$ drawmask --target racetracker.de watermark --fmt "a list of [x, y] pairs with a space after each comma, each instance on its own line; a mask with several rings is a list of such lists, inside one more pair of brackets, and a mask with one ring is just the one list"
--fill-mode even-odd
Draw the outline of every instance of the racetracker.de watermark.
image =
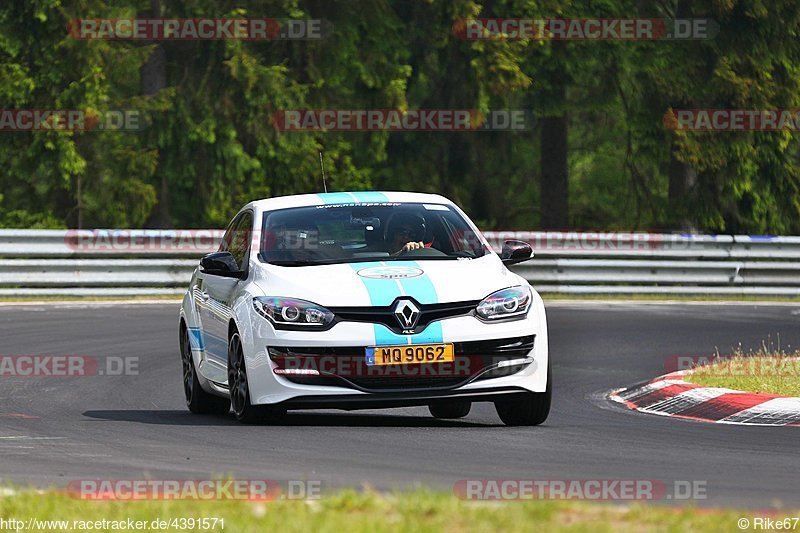
[[236, 500], [259, 501], [294, 500], [315, 500], [320, 498], [323, 485], [322, 480], [280, 480], [258, 479], [78, 479], [69, 482], [66, 490], [68, 495], [74, 498], [84, 500], [119, 500], [124, 501], [147, 500]]
[[491, 247], [497, 251], [501, 250], [506, 239], [528, 242], [535, 251], [599, 251], [630, 252], [634, 253], [661, 250], [687, 250], [699, 245], [692, 236], [636, 232], [610, 232], [548, 231], [544, 232], [526, 231], [488, 231], [483, 233]]
[[698, 500], [707, 499], [707, 480], [677, 480], [669, 482], [663, 480], [641, 479], [467, 479], [457, 481], [453, 487], [454, 494], [459, 498], [465, 500], [585, 500], [608, 501]]
[[98, 357], [86, 355], [62, 354], [14, 354], [4, 355], [0, 354], [0, 378], [77, 377], [139, 375], [139, 356], [116, 356]]
[[436, 362], [432, 359], [428, 362], [404, 352], [403, 348], [395, 346], [393, 357], [386, 357], [383, 362], [379, 353], [366, 356], [373, 362], [367, 363], [363, 354], [324, 356], [287, 354], [270, 347], [269, 352], [275, 374], [285, 376], [337, 376], [347, 378], [383, 378], [387, 377], [398, 378], [441, 377], [466, 378], [488, 372], [522, 375], [521, 368], [525, 374], [536, 370], [533, 357], [504, 358], [487, 355], [458, 356], [451, 361]]
[[776, 109], [764, 110], [742, 109], [668, 109], [662, 118], [665, 128], [678, 131], [713, 131], [726, 132], [749, 131], [800, 131], [800, 109]]
[[321, 19], [232, 18], [142, 18], [84, 19], [72, 19], [67, 26], [70, 37], [81, 40], [138, 40], [151, 41], [174, 40], [258, 40], [262, 41], [283, 40], [313, 40], [324, 39], [332, 34], [333, 26], [329, 21]]
[[101, 111], [94, 111], [71, 109], [0, 109], [0, 131], [18, 132], [45, 131], [77, 132], [82, 131], [139, 131], [144, 129], [146, 125], [144, 118], [138, 110], [122, 109], [116, 109]]
[[492, 110], [485, 112], [472, 109], [411, 109], [407, 110], [385, 109], [296, 109], [273, 112], [272, 121], [273, 125], [278, 131], [285, 132], [353, 131], [360, 132], [374, 131], [445, 132], [498, 131], [522, 131], [532, 129], [535, 123], [533, 113], [526, 110]]
[[673, 372], [693, 369], [714, 364], [715, 370], [715, 375], [738, 377], [781, 377], [800, 378], [800, 357], [796, 356], [785, 355], [770, 357], [730, 355], [691, 356], [685, 355], [675, 355], [665, 359], [664, 367], [667, 372]]
[[[528, 242], [536, 251], [601, 251], [643, 253], [660, 250], [679, 250], [702, 249], [707, 243], [701, 242], [694, 236], [636, 232], [520, 231], [487, 231], [482, 233], [493, 250], [500, 251], [505, 240], [516, 240]], [[216, 251], [224, 234], [224, 230], [191, 230], [96, 229], [92, 230], [67, 230], [64, 236], [64, 245], [73, 252], [120, 254], [143, 251], [167, 254], [196, 253], [200, 254]], [[287, 250], [316, 250], [322, 245], [318, 230], [276, 230], [230, 232], [230, 239], [248, 239], [254, 247], [263, 242], [265, 249], [279, 248]], [[459, 237], [463, 238], [474, 238], [470, 232]]]
[[138, 230], [116, 229], [97, 229], [93, 230], [68, 230], [64, 237], [64, 243], [71, 250], [78, 252], [105, 253], [119, 253], [145, 251], [169, 253], [207, 253], [216, 250], [224, 233], [224, 230]]
[[469, 18], [456, 20], [452, 27], [453, 34], [460, 39], [469, 40], [582, 40], [687, 40], [710, 39], [718, 34], [719, 26], [713, 19], [690, 19], [606, 18], [590, 18], [580, 19], [558, 18], [537, 19], [525, 18]]

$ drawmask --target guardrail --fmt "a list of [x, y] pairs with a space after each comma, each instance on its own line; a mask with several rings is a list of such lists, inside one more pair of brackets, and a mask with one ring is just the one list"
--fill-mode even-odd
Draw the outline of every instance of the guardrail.
[[[651, 234], [647, 233], [486, 232], [485, 236], [497, 251], [506, 238], [530, 242], [536, 255], [533, 260], [511, 267], [541, 291], [578, 294], [737, 294], [799, 296], [800, 292], [800, 237], [769, 237]], [[200, 256], [216, 249], [223, 232], [219, 230], [0, 230], [0, 296], [51, 295], [166, 295], [183, 293]]]

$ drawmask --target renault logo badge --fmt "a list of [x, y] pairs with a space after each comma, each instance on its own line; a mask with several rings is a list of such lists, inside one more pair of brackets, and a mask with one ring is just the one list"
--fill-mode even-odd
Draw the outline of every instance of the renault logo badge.
[[393, 312], [401, 328], [405, 330], [411, 330], [415, 327], [420, 315], [420, 310], [411, 300], [399, 300], [396, 305]]

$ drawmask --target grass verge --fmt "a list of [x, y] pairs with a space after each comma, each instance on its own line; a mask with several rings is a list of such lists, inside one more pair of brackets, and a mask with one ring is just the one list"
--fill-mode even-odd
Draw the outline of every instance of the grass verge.
[[[25, 491], [0, 497], [0, 517], [6, 519], [68, 520], [68, 530], [89, 529], [88, 525], [72, 521], [144, 521], [180, 519], [223, 519], [207, 531], [303, 531], [365, 531], [448, 531], [529, 531], [539, 529], [546, 531], [597, 532], [640, 531], [740, 531], [736, 522], [743, 517], [764, 516], [764, 512], [743, 511], [732, 509], [693, 509], [637, 504], [625, 506], [565, 501], [518, 501], [497, 503], [461, 501], [450, 493], [418, 490], [388, 494], [348, 490], [331, 493], [313, 501], [279, 501], [268, 503], [232, 501], [150, 501], [118, 502], [77, 500], [56, 491], [43, 492]], [[93, 523], [93, 530], [113, 530], [111, 523], [97, 529]], [[161, 530], [176, 530], [181, 528], [169, 527]]]
[[775, 394], [800, 398], [800, 350], [790, 353], [779, 348], [775, 350], [763, 345], [758, 351], [745, 354], [739, 349], [730, 357], [721, 357], [710, 364], [699, 366], [684, 377], [685, 381], [704, 386], [726, 388], [750, 392]]

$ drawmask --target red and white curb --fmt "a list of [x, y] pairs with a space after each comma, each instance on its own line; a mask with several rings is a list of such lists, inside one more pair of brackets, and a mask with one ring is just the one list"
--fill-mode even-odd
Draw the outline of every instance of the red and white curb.
[[691, 370], [683, 370], [658, 377], [643, 385], [612, 391], [609, 396], [611, 400], [620, 403], [633, 410], [651, 414], [726, 424], [756, 425], [763, 426], [800, 426], [800, 398], [738, 391], [724, 388], [707, 387], [687, 382], [682, 379]]

